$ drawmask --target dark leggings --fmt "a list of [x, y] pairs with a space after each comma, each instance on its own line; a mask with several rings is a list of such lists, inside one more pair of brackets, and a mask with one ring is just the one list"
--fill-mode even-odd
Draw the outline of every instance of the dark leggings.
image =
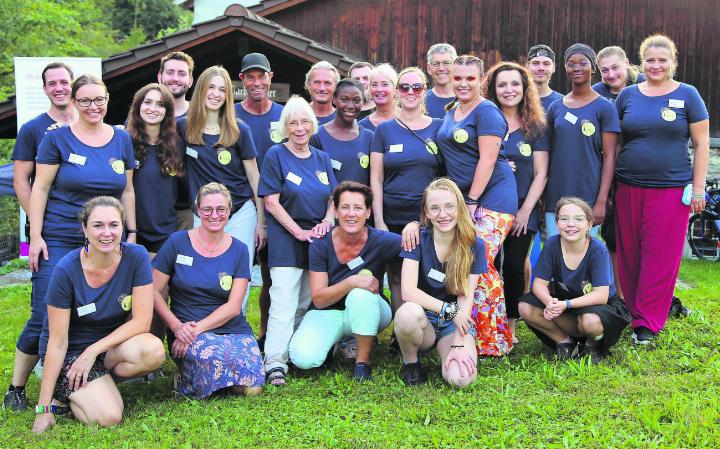
[[509, 234], [503, 245], [503, 265], [502, 270], [504, 282], [505, 298], [508, 319], [516, 319], [520, 317], [518, 309], [518, 299], [524, 294], [525, 284], [525, 261], [529, 251], [530, 246], [536, 233], [528, 231], [526, 234], [518, 237]]

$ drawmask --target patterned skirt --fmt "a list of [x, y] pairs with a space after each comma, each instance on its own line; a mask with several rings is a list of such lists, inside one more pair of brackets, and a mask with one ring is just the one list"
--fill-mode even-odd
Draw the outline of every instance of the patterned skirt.
[[179, 368], [178, 391], [184, 396], [196, 399], [204, 399], [219, 390], [234, 386], [258, 387], [264, 385], [265, 375], [260, 351], [256, 341], [252, 335], [239, 334], [217, 334], [210, 332], [200, 334], [188, 349], [184, 358], [174, 359]]
[[476, 340], [477, 351], [479, 356], [502, 356], [508, 354], [512, 348], [512, 332], [508, 324], [505, 302], [503, 280], [496, 268], [494, 262], [504, 241], [511, 229], [514, 218], [513, 214], [501, 213], [479, 207], [475, 214], [475, 220], [479, 235], [485, 243], [488, 272], [480, 275], [477, 287], [474, 293], [473, 317], [477, 331]]

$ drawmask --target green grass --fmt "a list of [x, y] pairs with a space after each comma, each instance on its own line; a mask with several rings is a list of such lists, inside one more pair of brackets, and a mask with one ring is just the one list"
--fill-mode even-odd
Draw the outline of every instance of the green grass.
[[[436, 357], [424, 358], [424, 364], [431, 370], [430, 383], [418, 388], [405, 388], [399, 377], [400, 358], [387, 348], [388, 331], [381, 336], [382, 343], [374, 352], [374, 381], [362, 384], [353, 383], [346, 368], [293, 378], [283, 389], [268, 388], [260, 398], [225, 397], [203, 401], [173, 400], [171, 376], [148, 384], [121, 385], [126, 406], [123, 424], [111, 429], [90, 428], [68, 419], [59, 419], [59, 424], [39, 437], [29, 432], [35, 416], [30, 412], [18, 414], [0, 411], [0, 448], [65, 447], [112, 448], [137, 447], [200, 448], [223, 447], [317, 447], [350, 448], [423, 447], [614, 448], [712, 448], [720, 446], [720, 354], [720, 325], [715, 318], [720, 312], [720, 264], [686, 260], [681, 268], [681, 277], [690, 288], [677, 292], [684, 302], [696, 312], [688, 318], [671, 320], [652, 350], [630, 346], [628, 331], [609, 359], [596, 366], [579, 360], [561, 364], [543, 355], [541, 345], [523, 324], [519, 326], [520, 343], [506, 359], [481, 361], [478, 381], [468, 390], [456, 391], [442, 384]], [[15, 286], [0, 290], [0, 300], [5, 318], [0, 324], [0, 369], [5, 382], [11, 377], [13, 345], [28, 313], [29, 286]], [[32, 377], [27, 390], [31, 401], [37, 398], [38, 380]], [[257, 308], [253, 299], [249, 313], [252, 325], [257, 327]], [[176, 368], [168, 361], [164, 370], [172, 376]]]

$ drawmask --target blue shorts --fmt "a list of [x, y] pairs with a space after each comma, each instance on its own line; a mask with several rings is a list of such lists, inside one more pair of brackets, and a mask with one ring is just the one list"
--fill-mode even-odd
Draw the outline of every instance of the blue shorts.
[[[436, 342], [448, 335], [450, 335], [456, 332], [456, 324], [452, 321], [446, 321], [440, 318], [438, 314], [434, 312], [425, 310], [426, 316], [435, 330], [436, 338]], [[476, 337], [477, 332], [474, 326], [470, 328], [469, 333], [474, 337]]]

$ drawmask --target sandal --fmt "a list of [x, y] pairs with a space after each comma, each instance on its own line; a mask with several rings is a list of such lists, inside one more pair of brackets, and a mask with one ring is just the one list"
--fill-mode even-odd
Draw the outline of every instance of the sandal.
[[266, 373], [266, 382], [271, 385], [277, 387], [286, 385], [286, 373], [284, 369], [280, 367], [277, 367], [270, 370]]

